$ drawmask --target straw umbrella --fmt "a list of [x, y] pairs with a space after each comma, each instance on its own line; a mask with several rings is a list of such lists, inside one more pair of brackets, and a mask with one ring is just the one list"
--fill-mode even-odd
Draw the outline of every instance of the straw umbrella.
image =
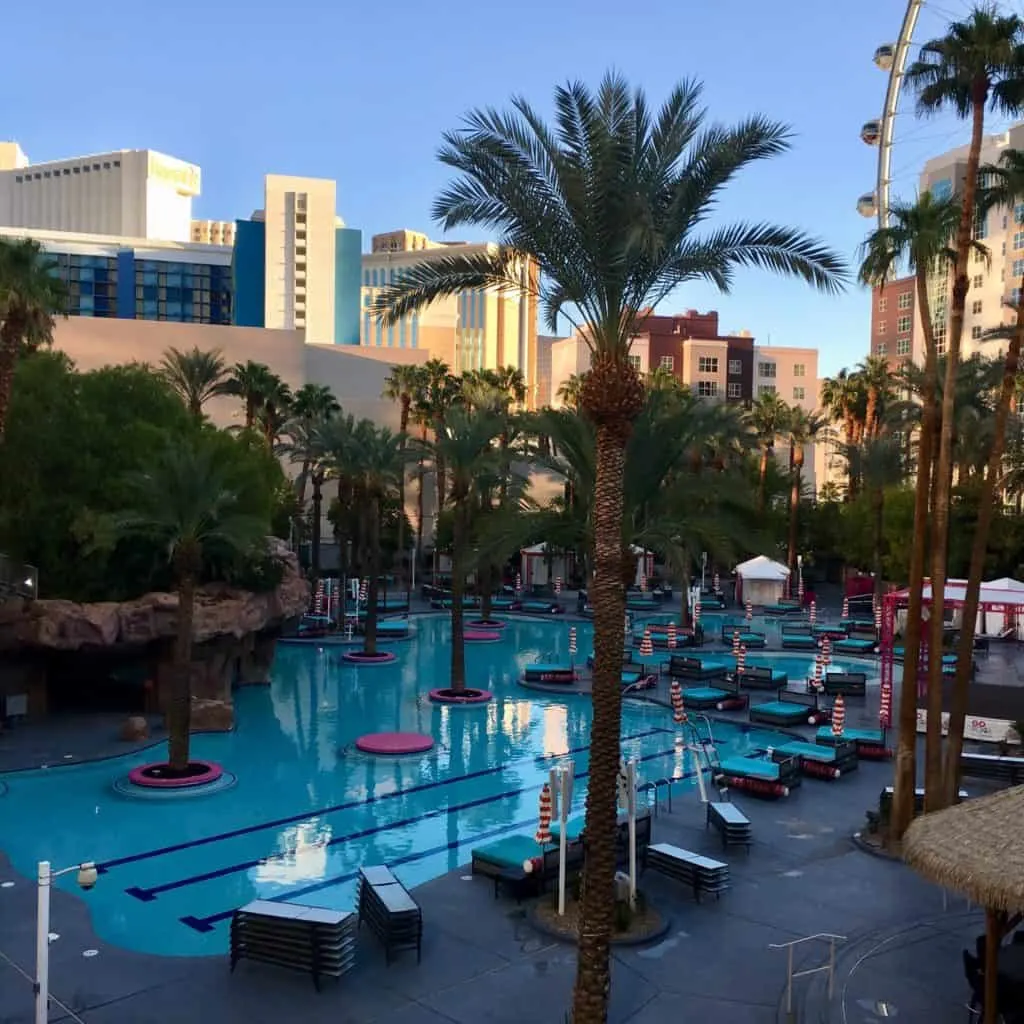
[[882, 622], [882, 608], [881, 603], [876, 602], [874, 606], [874, 622], [876, 631], [880, 637], [881, 634]]
[[888, 728], [891, 724], [892, 706], [892, 684], [887, 682], [882, 684], [880, 689], [879, 722], [880, 726], [883, 730]]
[[1024, 905], [1024, 786], [1017, 786], [986, 797], [977, 798], [916, 819], [905, 834], [903, 842], [903, 858], [919, 874], [942, 887], [961, 893], [986, 909], [986, 934], [984, 1024], [995, 1024], [998, 1016], [998, 957], [1000, 940], [1019, 922]]
[[732, 638], [732, 655], [738, 658], [741, 645], [739, 630], [734, 630]]
[[539, 801], [539, 812], [538, 827], [534, 840], [542, 847], [551, 842], [550, 826], [552, 818], [552, 796], [549, 783], [545, 783], [541, 790]]
[[845, 717], [845, 704], [843, 696], [840, 694], [836, 696], [833, 706], [831, 717], [831, 727], [832, 735], [837, 738], [841, 737], [844, 731]]
[[522, 579], [521, 574], [517, 573], [515, 580], [515, 591], [518, 595], [522, 590]]
[[639, 650], [641, 657], [651, 657], [653, 654], [653, 644], [649, 627], [645, 627]]
[[647, 589], [647, 578], [645, 574], [641, 574], [639, 580], [640, 590], [645, 592]]
[[798, 586], [797, 593], [798, 601], [802, 606], [804, 597], [804, 582], [801, 569], [798, 576]]

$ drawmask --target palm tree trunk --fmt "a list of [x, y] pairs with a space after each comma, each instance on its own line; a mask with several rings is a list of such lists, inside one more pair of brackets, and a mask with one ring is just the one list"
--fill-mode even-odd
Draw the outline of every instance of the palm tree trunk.
[[769, 451], [768, 447], [764, 447], [761, 452], [759, 470], [758, 510], [761, 514], [765, 511], [767, 494], [766, 494]]
[[301, 464], [301, 469], [297, 483], [297, 495], [300, 509], [305, 509], [306, 491], [310, 462], [308, 459], [304, 459]]
[[19, 339], [13, 334], [13, 329], [4, 324], [0, 331], [0, 441], [3, 440], [13, 389], [14, 377], [19, 349]]
[[681, 580], [682, 593], [680, 617], [680, 624], [681, 628], [686, 629], [690, 624], [690, 612], [688, 602], [688, 597], [689, 591], [692, 585], [691, 580], [691, 576], [688, 567], [683, 569]]
[[801, 489], [801, 472], [799, 466], [795, 466], [792, 475], [790, 502], [787, 563], [792, 573], [796, 575], [796, 552], [798, 537], [800, 493]]
[[625, 437], [606, 424], [598, 424], [596, 443], [596, 479], [594, 499], [595, 565], [591, 602], [593, 608], [595, 659], [592, 686], [593, 717], [590, 740], [590, 768], [585, 817], [586, 850], [573, 1015], [574, 1024], [605, 1024], [611, 979], [609, 955], [612, 918], [617, 812], [617, 778], [620, 758], [622, 626], [625, 614], [625, 593], [622, 582], [622, 534]]
[[923, 582], [927, 552], [932, 463], [935, 437], [937, 360], [932, 332], [926, 268], [917, 272], [916, 291], [924, 327], [926, 354], [915, 496], [913, 537], [908, 582], [909, 594], [906, 631], [904, 637], [904, 662], [900, 689], [898, 741], [894, 777], [894, 793], [890, 823], [890, 842], [894, 845], [900, 842], [913, 817], [916, 784], [917, 688], [922, 632]]
[[951, 698], [950, 717], [944, 774], [944, 801], [947, 806], [955, 803], [959, 789], [961, 756], [973, 659], [973, 647], [982, 578], [984, 571], [989, 536], [1001, 471], [1008, 420], [1019, 368], [1021, 348], [1024, 341], [1024, 316], [1018, 314], [1018, 323], [1007, 348], [1001, 390], [995, 412], [993, 441], [981, 490], [968, 579], [963, 608], [960, 637], [957, 652], [956, 674]]
[[[423, 526], [425, 510], [425, 495], [424, 491], [425, 479], [425, 462], [422, 456], [418, 459], [417, 474], [417, 514], [416, 547], [415, 556], [417, 560], [417, 568], [421, 568], [423, 548]], [[421, 444], [426, 444], [427, 430], [425, 423], [421, 427]]]
[[196, 581], [193, 575], [186, 573], [179, 577], [177, 628], [174, 649], [172, 675], [173, 681], [168, 712], [168, 761], [171, 772], [184, 774], [188, 768], [190, 757], [191, 687], [191, 661]]
[[454, 509], [452, 537], [452, 584], [451, 588], [452, 600], [451, 615], [452, 639], [450, 683], [450, 689], [459, 693], [465, 689], [465, 657], [463, 600], [465, 591], [465, 575], [464, 558], [465, 536], [464, 508], [469, 497], [463, 497], [460, 501], [454, 502]]
[[367, 605], [364, 626], [364, 638], [363, 653], [367, 655], [375, 655], [377, 651], [378, 598], [380, 569], [380, 498], [375, 494], [370, 501], [367, 526], [368, 570]]
[[932, 606], [930, 622], [926, 749], [925, 808], [929, 812], [943, 807], [941, 718], [943, 693], [942, 652], [944, 617], [944, 597], [948, 549], [951, 485], [953, 465], [953, 433], [955, 414], [955, 392], [965, 314], [966, 299], [970, 284], [968, 273], [972, 231], [976, 214], [974, 202], [984, 125], [984, 107], [988, 85], [981, 94], [973, 96], [972, 134], [963, 188], [962, 207], [956, 245], [957, 256], [950, 308], [949, 346], [942, 404], [942, 422], [937, 469], [936, 505], [932, 511]]
[[312, 512], [311, 535], [311, 571], [314, 579], [318, 579], [320, 574], [321, 536], [322, 494], [322, 481], [318, 475], [313, 479]]

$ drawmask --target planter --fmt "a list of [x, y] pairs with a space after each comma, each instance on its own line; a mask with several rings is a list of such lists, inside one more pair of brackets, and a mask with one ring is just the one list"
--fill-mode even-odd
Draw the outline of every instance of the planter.
[[486, 630], [474, 630], [464, 631], [463, 638], [465, 643], [494, 643], [501, 641], [501, 633], [497, 631]]
[[471, 620], [466, 622], [466, 626], [467, 630], [482, 631], [498, 631], [502, 630], [506, 627], [507, 623], [501, 620], [485, 619]]
[[487, 690], [472, 688], [467, 688], [461, 691], [454, 691], [449, 688], [440, 688], [429, 691], [429, 699], [434, 703], [463, 705], [468, 704], [485, 704], [493, 698], [492, 692]]
[[364, 753], [383, 755], [403, 755], [424, 753], [434, 746], [434, 738], [425, 734], [402, 732], [382, 732], [363, 735], [356, 740], [356, 749]]
[[370, 656], [361, 650], [359, 651], [347, 651], [341, 654], [341, 660], [346, 663], [366, 666], [373, 665], [381, 665], [393, 663], [397, 658], [392, 652], [378, 652]]
[[173, 789], [189, 789], [209, 785], [220, 779], [224, 772], [221, 766], [213, 762], [196, 760], [189, 763], [188, 771], [184, 773], [173, 773], [166, 762], [155, 762], [142, 765], [129, 772], [128, 779], [131, 784], [138, 787], [164, 790]]

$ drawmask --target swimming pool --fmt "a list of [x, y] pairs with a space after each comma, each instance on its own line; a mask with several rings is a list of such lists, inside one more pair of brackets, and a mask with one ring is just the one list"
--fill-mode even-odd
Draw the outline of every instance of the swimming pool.
[[[568, 658], [567, 623], [511, 621], [500, 644], [466, 648], [469, 681], [493, 690], [497, 699], [486, 707], [436, 707], [421, 699], [428, 686], [447, 679], [450, 629], [446, 616], [419, 619], [417, 640], [394, 647], [399, 661], [385, 667], [355, 668], [340, 664], [338, 648], [281, 647], [275, 660], [272, 686], [243, 688], [236, 695], [236, 732], [194, 737], [193, 756], [217, 760], [239, 777], [235, 788], [220, 795], [170, 803], [125, 799], [114, 794], [111, 784], [135, 766], [163, 754], [158, 750], [91, 764], [5, 775], [8, 793], [0, 799], [0, 841], [19, 872], [30, 879], [40, 858], [60, 867], [90, 858], [102, 869], [96, 888], [85, 894], [97, 933], [108, 941], [140, 951], [169, 955], [211, 954], [225, 952], [231, 911], [254, 898], [295, 899], [332, 908], [351, 908], [360, 865], [389, 863], [406, 885], [417, 885], [468, 861], [471, 847], [498, 835], [535, 829], [539, 789], [550, 769], [569, 753], [578, 776], [575, 802], [582, 808], [588, 765], [590, 700], [528, 693], [516, 684], [522, 665], [537, 658]], [[626, 701], [623, 716], [624, 750], [641, 758], [641, 776], [652, 779], [683, 772], [669, 710]], [[437, 741], [432, 752], [407, 758], [375, 758], [353, 750], [358, 735], [377, 730], [428, 731]], [[779, 734], [715, 724], [721, 755], [779, 743]], [[591, 647], [590, 626], [577, 624], [582, 651]], [[73, 877], [57, 883], [75, 890]]]

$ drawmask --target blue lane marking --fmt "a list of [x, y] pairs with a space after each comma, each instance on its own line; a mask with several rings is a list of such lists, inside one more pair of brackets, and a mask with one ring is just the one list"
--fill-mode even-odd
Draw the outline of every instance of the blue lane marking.
[[[388, 866], [395, 867], [414, 862], [470, 844], [476, 845], [484, 840], [536, 824], [536, 816], [523, 821], [503, 826], [463, 839], [451, 841], [426, 850], [413, 852], [391, 861]], [[271, 902], [285, 902], [352, 881], [359, 876], [358, 870], [321, 880], [305, 886], [268, 897]], [[212, 931], [215, 925], [231, 918], [237, 908], [232, 909], [205, 916], [187, 915], [179, 918], [180, 922], [200, 933]], [[473, 802], [472, 807], [522, 793], [541, 790], [541, 784], [508, 792]], [[673, 747], [638, 758], [641, 763], [674, 753], [677, 748]], [[695, 777], [696, 772], [688, 771], [679, 776], [677, 781]], [[590, 772], [583, 771], [575, 773], [575, 779], [585, 778]], [[385, 826], [375, 831], [385, 831], [394, 826]]]
[[[197, 839], [191, 840], [109, 860], [97, 864], [98, 872], [105, 873], [114, 868], [214, 843], [264, 830], [297, 823], [318, 816], [353, 809], [402, 797], [409, 794], [428, 791], [467, 780], [499, 773], [509, 766], [504, 764], [454, 777], [416, 785], [385, 794], [307, 810], [303, 812]], [[541, 764], [588, 750], [589, 743], [559, 753], [523, 759], [536, 764]], [[655, 727], [633, 735], [623, 737], [623, 741], [635, 740], [672, 731], [666, 728]]]

